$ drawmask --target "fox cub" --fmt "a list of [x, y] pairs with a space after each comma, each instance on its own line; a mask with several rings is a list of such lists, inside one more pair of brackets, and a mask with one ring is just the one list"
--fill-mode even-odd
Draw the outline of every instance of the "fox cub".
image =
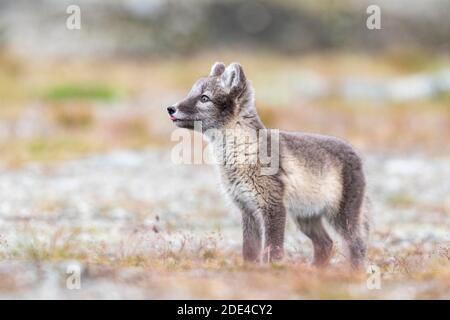
[[[311, 239], [314, 249], [314, 265], [323, 266], [329, 262], [332, 252], [333, 242], [323, 224], [324, 218], [343, 239], [349, 252], [350, 263], [355, 269], [362, 266], [366, 253], [366, 245], [369, 228], [365, 207], [365, 179], [361, 159], [350, 145], [334, 137], [298, 132], [287, 132], [264, 128], [255, 107], [254, 94], [251, 82], [247, 80], [241, 64], [233, 63], [226, 67], [223, 63], [214, 63], [209, 76], [198, 79], [185, 99], [167, 108], [171, 120], [179, 127], [201, 131], [208, 139], [214, 150], [219, 151], [218, 161], [223, 185], [227, 193], [242, 213], [243, 235], [243, 256], [245, 261], [276, 261], [282, 258], [287, 211], [302, 232]], [[268, 165], [261, 154], [268, 154], [277, 161], [270, 161], [276, 164], [275, 170], [264, 171]], [[241, 161], [243, 156], [256, 155], [256, 161]]]

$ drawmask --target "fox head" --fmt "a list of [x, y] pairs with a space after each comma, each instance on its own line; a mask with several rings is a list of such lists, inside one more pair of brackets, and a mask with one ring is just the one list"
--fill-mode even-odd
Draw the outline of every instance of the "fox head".
[[237, 119], [238, 116], [249, 112], [243, 112], [245, 108], [250, 108], [253, 104], [253, 92], [250, 84], [247, 80], [241, 65], [237, 63], [233, 63], [226, 67], [223, 63], [217, 62], [212, 66], [209, 76], [201, 78], [195, 82], [191, 90], [185, 98], [179, 102], [167, 108], [171, 120], [179, 127], [183, 128], [194, 129], [194, 123], [197, 121], [201, 122], [201, 127], [202, 131], [213, 129], [222, 129]]

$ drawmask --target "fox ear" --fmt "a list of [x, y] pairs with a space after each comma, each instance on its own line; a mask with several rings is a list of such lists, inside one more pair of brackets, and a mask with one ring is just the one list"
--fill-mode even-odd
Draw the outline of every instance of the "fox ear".
[[245, 86], [246, 78], [241, 65], [237, 63], [231, 63], [225, 70], [222, 75], [222, 82], [224, 86], [229, 92], [232, 96], [236, 97], [241, 93]]
[[225, 67], [224, 63], [220, 62], [216, 62], [212, 67], [209, 76], [218, 76], [222, 75], [225, 69]]

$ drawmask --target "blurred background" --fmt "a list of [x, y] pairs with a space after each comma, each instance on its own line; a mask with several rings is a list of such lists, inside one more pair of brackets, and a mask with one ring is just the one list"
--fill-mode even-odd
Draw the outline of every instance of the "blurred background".
[[[365, 156], [377, 226], [370, 259], [379, 265], [410, 273], [420, 259], [431, 254], [437, 254], [432, 267], [422, 266], [421, 272], [440, 266], [436, 274], [448, 276], [450, 191], [450, 0], [326, 0], [282, 1], [204, 0], [110, 0], [2, 0], [0, 6], [0, 255], [0, 293], [7, 297], [59, 297], [63, 293], [48, 288], [60, 288], [62, 279], [52, 277], [56, 262], [77, 260], [90, 278], [97, 279], [96, 266], [143, 266], [165, 272], [159, 263], [179, 271], [192, 270], [180, 261], [187, 260], [199, 268], [212, 259], [220, 266], [229, 264], [227, 253], [239, 257], [240, 235], [238, 215], [230, 217], [210, 168], [171, 165], [170, 158], [172, 124], [167, 118], [166, 107], [185, 96], [196, 79], [207, 74], [214, 61], [240, 62], [256, 90], [256, 103], [263, 122], [269, 127], [334, 135], [351, 141]], [[246, 296], [224, 276], [221, 291], [209, 283], [201, 293], [184, 277], [176, 283], [186, 291], [166, 292], [164, 280], [147, 279], [151, 284], [142, 293], [140, 284], [127, 290], [104, 290], [96, 283], [87, 297], [261, 297], [260, 282], [250, 282]], [[384, 292], [384, 297], [448, 297], [446, 277], [437, 288]], [[307, 261], [310, 251], [308, 241], [293, 234], [289, 253], [297, 261]], [[326, 290], [306, 291], [297, 287], [269, 297], [328, 297]], [[66, 7], [75, 4], [81, 8], [81, 30], [68, 30]], [[381, 30], [369, 30], [366, 25], [368, 5], [378, 5], [381, 10]], [[184, 243], [185, 232], [192, 232], [195, 246], [188, 250]], [[353, 297], [371, 293], [346, 290], [341, 297]], [[113, 284], [123, 275], [113, 268]], [[30, 275], [17, 277], [17, 268]], [[217, 231], [219, 235], [204, 235], [205, 231]]]
[[[24, 161], [71, 157], [91, 151], [122, 147], [145, 147], [152, 143], [167, 143], [172, 124], [165, 117], [164, 107], [183, 97], [197, 78], [206, 74], [214, 61], [241, 62], [256, 89], [258, 106], [267, 125], [293, 130], [317, 131], [350, 139], [359, 147], [373, 149], [449, 152], [450, 40], [450, 3], [444, 0], [420, 1], [194, 1], [133, 0], [125, 1], [41, 1], [2, 1], [0, 5], [0, 134], [3, 159], [10, 165]], [[81, 30], [69, 30], [66, 26], [66, 8], [71, 4], [78, 4], [81, 10]], [[381, 10], [381, 30], [368, 30], [366, 8], [371, 4], [378, 4]]]

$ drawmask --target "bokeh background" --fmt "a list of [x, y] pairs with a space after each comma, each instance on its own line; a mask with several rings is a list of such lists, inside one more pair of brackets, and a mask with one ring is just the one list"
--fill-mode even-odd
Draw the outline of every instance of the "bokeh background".
[[[50, 0], [21, 1], [2, 0], [0, 6], [0, 298], [248, 298], [448, 298], [450, 290], [450, 53], [450, 2], [445, 0], [301, 1], [185, 0], [64, 1]], [[239, 215], [223, 200], [213, 168], [205, 166], [174, 165], [169, 155], [174, 144], [169, 138], [174, 127], [167, 117], [166, 107], [184, 96], [196, 79], [207, 74], [214, 61], [240, 62], [255, 88], [257, 107], [264, 123], [269, 127], [334, 135], [352, 142], [364, 155], [373, 210], [374, 230], [368, 260], [382, 271], [382, 290], [367, 290], [365, 274], [348, 276], [339, 269], [344, 255], [337, 246], [333, 269], [322, 272], [308, 266], [312, 250], [309, 241], [288, 225], [286, 263], [277, 266], [245, 267], [240, 259], [240, 237]], [[73, 264], [82, 269], [82, 290], [69, 290], [66, 286], [66, 266]], [[367, 7], [374, 4], [381, 8], [381, 30], [370, 30], [366, 27]], [[74, 3], [81, 8], [81, 30], [68, 30], [66, 8]]]

